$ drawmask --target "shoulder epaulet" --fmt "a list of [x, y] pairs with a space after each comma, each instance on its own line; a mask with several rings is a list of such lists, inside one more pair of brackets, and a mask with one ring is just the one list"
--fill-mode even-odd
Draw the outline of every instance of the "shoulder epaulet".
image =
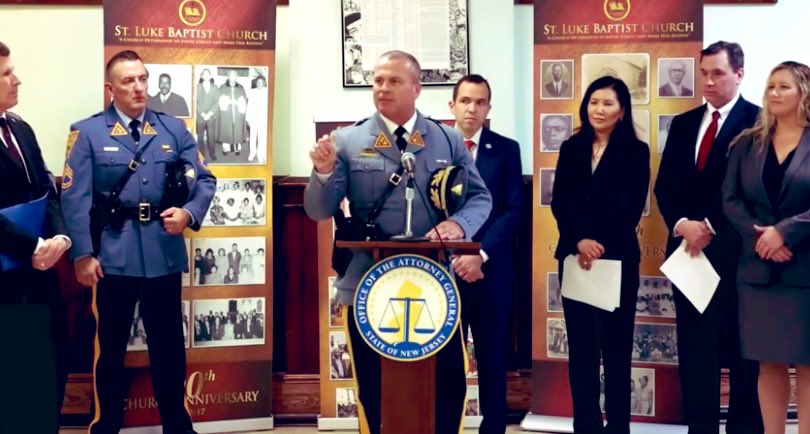
[[445, 125], [442, 122], [429, 116], [426, 116], [423, 118], [432, 122], [441, 127], [441, 126]]
[[359, 126], [361, 125], [370, 119], [370, 117], [369, 117], [362, 119], [354, 123], [353, 126]]
[[104, 115], [107, 112], [105, 111], [101, 111], [97, 113], [89, 117], [92, 118], [93, 118]]

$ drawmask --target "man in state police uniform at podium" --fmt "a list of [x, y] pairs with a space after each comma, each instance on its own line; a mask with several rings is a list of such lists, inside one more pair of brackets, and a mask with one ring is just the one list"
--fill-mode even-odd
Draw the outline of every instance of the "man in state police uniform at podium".
[[[138, 54], [132, 51], [122, 51], [112, 57], [107, 64], [105, 89], [114, 98], [107, 110], [73, 125], [69, 136], [63, 183], [62, 206], [72, 243], [71, 253], [78, 281], [84, 285], [95, 286], [94, 301], [97, 324], [97, 343], [94, 370], [96, 398], [95, 417], [89, 428], [90, 434], [118, 433], [123, 419], [123, 403], [128, 380], [123, 363], [136, 301], [140, 300], [140, 311], [147, 332], [152, 383], [165, 434], [193, 434], [191, 419], [185, 407], [185, 352], [181, 295], [181, 272], [188, 270], [188, 259], [182, 232], [187, 227], [198, 230], [214, 194], [216, 180], [206, 166], [191, 135], [182, 121], [146, 108], [148, 74]], [[189, 189], [180, 193], [167, 181], [179, 172]]]
[[[414, 172], [416, 193], [413, 202], [413, 234], [426, 236], [429, 240], [457, 240], [470, 239], [486, 221], [491, 209], [491, 197], [458, 133], [425, 117], [415, 109], [415, 102], [421, 91], [419, 62], [411, 55], [400, 51], [390, 51], [380, 57], [374, 69], [373, 95], [377, 113], [337, 132], [334, 143], [328, 135], [320, 138], [310, 152], [314, 169], [304, 194], [304, 204], [307, 214], [316, 221], [331, 218], [338, 210], [342, 199], [349, 198], [353, 217], [365, 217], [385, 190], [390, 177], [400, 166], [403, 151], [415, 154]], [[466, 389], [464, 366], [464, 348], [461, 337], [461, 330], [457, 329], [450, 341], [436, 356], [436, 434], [457, 433], [460, 428]], [[358, 395], [372, 434], [380, 433], [380, 356], [364, 342], [357, 329], [350, 306], [347, 327], [358, 384]], [[466, 199], [462, 207], [444, 221], [428, 205], [426, 197], [431, 174], [437, 170], [451, 165], [462, 166], [470, 173]], [[386, 236], [401, 234], [405, 226], [405, 182], [401, 182], [392, 192], [375, 222]], [[373, 263], [369, 252], [355, 252], [344, 273], [338, 276], [336, 283], [338, 300], [341, 304], [351, 306], [358, 282]]]

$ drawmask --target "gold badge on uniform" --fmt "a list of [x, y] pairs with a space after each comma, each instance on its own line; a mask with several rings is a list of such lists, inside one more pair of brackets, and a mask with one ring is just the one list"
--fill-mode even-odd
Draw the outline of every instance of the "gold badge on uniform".
[[411, 136], [409, 142], [411, 144], [413, 144], [417, 146], [424, 147], [425, 143], [419, 131], [415, 131]]
[[156, 135], [157, 133], [155, 129], [153, 128], [149, 122], [144, 122], [143, 131], [142, 135]]
[[374, 148], [391, 148], [392, 146], [383, 132], [380, 132], [374, 144]]
[[62, 183], [62, 190], [67, 190], [71, 188], [73, 184], [73, 171], [71, 167], [66, 162], [63, 174]]
[[118, 122], [116, 122], [116, 123], [112, 130], [110, 134], [112, 136], [125, 136], [129, 135], [129, 132]]
[[66, 146], [66, 160], [69, 156], [71, 151], [79, 136], [80, 132], [77, 130], [73, 130], [68, 134]]

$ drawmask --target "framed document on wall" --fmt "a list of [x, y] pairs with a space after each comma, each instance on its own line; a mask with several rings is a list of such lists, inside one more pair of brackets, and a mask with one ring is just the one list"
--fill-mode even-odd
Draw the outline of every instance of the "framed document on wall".
[[451, 85], [469, 72], [468, 15], [468, 0], [341, 0], [342, 11], [343, 71], [343, 87], [366, 87], [372, 85], [372, 71], [378, 57], [384, 52], [396, 49], [413, 54], [421, 64], [421, 81], [423, 85]]

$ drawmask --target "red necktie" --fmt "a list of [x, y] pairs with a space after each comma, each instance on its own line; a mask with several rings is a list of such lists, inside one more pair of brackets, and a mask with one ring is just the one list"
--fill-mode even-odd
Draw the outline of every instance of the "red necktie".
[[7, 119], [3, 118], [0, 118], [0, 129], [2, 129], [2, 136], [9, 154], [12, 159], [20, 168], [24, 167], [23, 163], [22, 158], [17, 148], [12, 139], [10, 128]]
[[701, 141], [697, 161], [697, 168], [699, 172], [702, 172], [706, 166], [713, 142], [717, 133], [718, 127], [718, 122], [720, 115], [719, 111], [714, 111], [712, 114], [712, 119]]
[[472, 152], [473, 147], [475, 146], [475, 142], [471, 140], [465, 140], [464, 143], [468, 151]]

